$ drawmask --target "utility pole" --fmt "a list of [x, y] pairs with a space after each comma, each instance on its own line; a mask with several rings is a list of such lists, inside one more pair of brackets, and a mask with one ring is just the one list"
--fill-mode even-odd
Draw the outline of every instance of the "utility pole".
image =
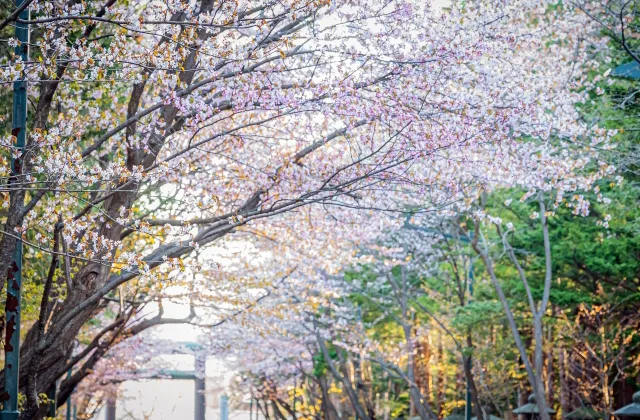
[[[4, 388], [0, 398], [3, 403], [3, 408], [0, 414], [0, 420], [15, 420], [19, 419], [18, 402], [19, 380], [20, 314], [21, 289], [22, 283], [22, 253], [23, 247], [22, 240], [17, 238], [12, 260], [7, 272], [6, 326], [5, 337], [5, 369]], [[22, 159], [26, 142], [27, 124], [27, 81], [23, 72], [22, 78], [14, 82], [12, 122], [12, 134], [15, 138], [15, 149], [12, 153], [9, 185], [12, 203], [15, 198], [16, 189], [21, 188], [20, 184], [23, 164]], [[21, 58], [24, 63], [28, 62], [29, 30], [28, 24], [15, 22], [15, 35], [20, 44], [15, 47], [15, 54]], [[19, 15], [20, 20], [30, 20], [30, 12], [27, 6]], [[28, 0], [18, 0], [15, 5], [19, 8]]]

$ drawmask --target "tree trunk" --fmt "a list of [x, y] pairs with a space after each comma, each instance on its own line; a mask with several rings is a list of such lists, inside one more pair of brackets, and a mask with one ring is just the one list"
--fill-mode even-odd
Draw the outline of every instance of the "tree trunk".
[[339, 417], [337, 411], [333, 405], [328, 390], [329, 388], [326, 377], [324, 375], [318, 378], [318, 383], [321, 391], [322, 399], [321, 403], [321, 407], [323, 414], [325, 420], [334, 420]]
[[390, 418], [390, 392], [392, 384], [390, 377], [388, 380], [387, 388], [384, 395], [384, 405], [385, 403], [384, 410], [383, 419], [385, 420], [389, 420]]
[[436, 397], [436, 413], [439, 419], [442, 417], [443, 406], [444, 402], [445, 373], [444, 360], [444, 353], [442, 339], [442, 334], [438, 334], [437, 361], [438, 359], [438, 373]]
[[[463, 356], [463, 368], [466, 381], [469, 385], [473, 404], [473, 411], [476, 417], [480, 420], [484, 418], [484, 417], [478, 394], [477, 388], [473, 372], [472, 366], [473, 362], [472, 355], [468, 353], [468, 355]], [[469, 352], [473, 347], [473, 342], [470, 329], [467, 332], [466, 342]]]
[[560, 403], [563, 419], [570, 411], [570, 393], [567, 381], [567, 371], [565, 359], [566, 355], [566, 352], [564, 348], [558, 348], [558, 365], [560, 388]]

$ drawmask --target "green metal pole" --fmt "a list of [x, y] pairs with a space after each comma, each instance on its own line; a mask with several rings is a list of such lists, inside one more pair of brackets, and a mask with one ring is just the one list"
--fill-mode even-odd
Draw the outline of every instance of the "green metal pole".
[[[66, 420], [71, 420], [72, 407], [71, 406], [71, 394], [70, 394], [66, 402]], [[71, 367], [68, 371], [67, 376], [68, 379], [70, 379], [72, 375], [72, 370]]]
[[[3, 408], [0, 414], [0, 420], [17, 420], [19, 416], [18, 405], [19, 379], [20, 314], [20, 308], [22, 277], [22, 258], [23, 244], [19, 238], [16, 243], [11, 264], [8, 269], [7, 284], [5, 346], [5, 367], [4, 388], [0, 398], [3, 403]], [[26, 143], [27, 97], [27, 82], [24, 78], [14, 82], [14, 87], [12, 121], [12, 133], [15, 137], [15, 150], [12, 154], [11, 165], [11, 175], [9, 180], [11, 195], [15, 194], [11, 184], [19, 182], [19, 177], [22, 173], [22, 155]], [[27, 24], [15, 22], [15, 35], [20, 44], [15, 49], [15, 54], [25, 62], [28, 60], [29, 28]], [[30, 14], [28, 7], [19, 14], [19, 18], [23, 20], [30, 20]], [[20, 7], [26, 0], [17, 0], [15, 6]]]
[[57, 381], [50, 386], [50, 387], [47, 393], [47, 398], [49, 402], [48, 412], [48, 416], [54, 418], [56, 417], [56, 413], [57, 391]]

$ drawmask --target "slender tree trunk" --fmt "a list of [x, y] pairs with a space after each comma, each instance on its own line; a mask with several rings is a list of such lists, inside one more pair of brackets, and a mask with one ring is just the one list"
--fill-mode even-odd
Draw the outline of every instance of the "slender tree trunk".
[[[556, 399], [555, 376], [554, 361], [556, 352], [552, 346], [547, 353], [546, 351], [547, 368], [546, 372], [547, 388], [548, 401], [550, 406], [554, 406]], [[554, 330], [553, 326], [549, 326], [547, 333], [547, 342], [552, 343], [553, 341]], [[552, 309], [552, 315], [556, 315], [557, 311], [555, 305], [551, 305]]]
[[[328, 385], [326, 377], [324, 375], [318, 378], [318, 383], [321, 391], [322, 399], [321, 404], [323, 415], [325, 420], [334, 420], [339, 417], [337, 411], [333, 405], [328, 390]], [[334, 416], [331, 415], [334, 414]]]
[[[473, 405], [473, 410], [476, 417], [480, 420], [484, 418], [481, 404], [480, 403], [476, 384], [474, 376], [472, 366], [473, 368], [473, 363], [472, 354], [467, 355], [463, 356], [463, 369], [466, 381], [468, 382], [470, 388]], [[471, 332], [469, 329], [466, 336], [466, 343], [469, 352], [473, 347], [473, 342]]]
[[[349, 377], [348, 373], [340, 374], [325, 345], [324, 340], [319, 334], [316, 334], [318, 343], [328, 367], [335, 379], [341, 382], [343, 386], [343, 388], [352, 404], [351, 405], [360, 419], [365, 420], [370, 420], [367, 414], [359, 401], [357, 391], [353, 386], [353, 382]], [[344, 357], [340, 351], [338, 351], [338, 357], [343, 368], [346, 369], [345, 364]]]
[[567, 369], [565, 360], [566, 356], [566, 351], [562, 347], [558, 349], [558, 365], [560, 388], [560, 402], [562, 413], [563, 419], [570, 411], [570, 397], [568, 385], [567, 380]]
[[416, 413], [420, 418], [422, 420], [434, 420], [438, 418], [429, 407], [428, 402], [425, 397], [420, 391], [415, 379], [415, 349], [411, 326], [405, 323], [403, 326], [405, 335], [407, 356], [408, 360], [407, 373], [411, 406], [411, 414], [412, 418]]
[[442, 334], [438, 334], [437, 361], [438, 359], [438, 377], [437, 381], [436, 402], [436, 413], [439, 419], [442, 417], [443, 406], [444, 402], [445, 371], [444, 360], [444, 353], [442, 339]]
[[267, 403], [265, 401], [264, 406], [264, 410], [263, 407], [260, 405], [259, 400], [260, 399], [256, 399], [256, 405], [258, 409], [262, 412], [265, 419], [266, 420], [270, 420], [269, 412]]
[[390, 420], [390, 393], [392, 385], [392, 382], [390, 378], [388, 380], [387, 388], [385, 392], [384, 403], [385, 404], [384, 409], [383, 419], [386, 420]]
[[[551, 420], [547, 411], [547, 406], [544, 385], [542, 381], [541, 370], [535, 369], [531, 364], [528, 358], [527, 350], [523, 343], [512, 311], [508, 301], [494, 271], [493, 261], [486, 251], [480, 250], [475, 243], [474, 247], [484, 261], [486, 269], [497, 293], [499, 299], [502, 305], [509, 323], [514, 340], [522, 361], [525, 367], [526, 372], [536, 398], [540, 413], [541, 420]], [[541, 350], [542, 342], [540, 322], [540, 317], [534, 314], [534, 333], [536, 341], [536, 345], [534, 349], [534, 366], [542, 366], [541, 359]]]
[[541, 411], [541, 418], [544, 420], [548, 420], [550, 415], [546, 412], [547, 406], [546, 393], [543, 376], [544, 369], [543, 346], [544, 338], [542, 322], [542, 315], [535, 314], [534, 317], [534, 358], [535, 380], [533, 386], [533, 391]]

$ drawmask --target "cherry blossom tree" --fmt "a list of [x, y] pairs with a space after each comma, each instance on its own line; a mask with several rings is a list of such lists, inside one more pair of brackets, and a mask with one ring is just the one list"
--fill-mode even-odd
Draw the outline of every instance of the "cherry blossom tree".
[[[62, 375], [74, 359], [72, 342], [90, 319], [100, 315], [111, 292], [123, 286], [160, 288], [198, 265], [193, 253], [241, 239], [251, 244], [264, 263], [244, 255], [242, 266], [220, 269], [218, 278], [232, 291], [240, 267], [262, 266], [261, 277], [273, 282], [295, 269], [298, 277], [312, 282], [320, 269], [331, 273], [353, 260], [353, 248], [375, 239], [383, 230], [403, 223], [395, 215], [409, 210], [419, 219], [440, 206], [445, 213], [477, 196], [486, 185], [525, 183], [534, 191], [552, 184], [558, 198], [590, 185], [595, 175], [581, 173], [592, 157], [566, 157], [561, 150], [581, 142], [602, 146], [610, 134], [582, 125], [573, 105], [582, 98], [578, 75], [590, 65], [582, 45], [589, 40], [590, 22], [585, 16], [532, 0], [496, 5], [489, 1], [443, 8], [421, 2], [397, 1], [177, 2], [122, 3], [108, 0], [77, 3], [30, 1], [31, 59], [24, 62], [10, 54], [3, 58], [2, 79], [4, 86], [24, 76], [30, 83], [30, 135], [18, 179], [9, 179], [8, 166], [1, 175], [5, 181], [4, 207], [7, 212], [0, 249], [0, 266], [7, 267], [17, 239], [52, 256], [39, 318], [25, 338], [21, 354], [21, 382], [27, 384], [27, 419], [38, 409], [37, 395]], [[4, 160], [15, 153], [12, 136], [5, 132], [2, 142]], [[0, 25], [6, 27], [18, 19], [14, 11]], [[108, 332], [122, 334], [124, 323]], [[603, 164], [597, 174], [610, 172]], [[576, 199], [577, 210], [587, 205]]]

